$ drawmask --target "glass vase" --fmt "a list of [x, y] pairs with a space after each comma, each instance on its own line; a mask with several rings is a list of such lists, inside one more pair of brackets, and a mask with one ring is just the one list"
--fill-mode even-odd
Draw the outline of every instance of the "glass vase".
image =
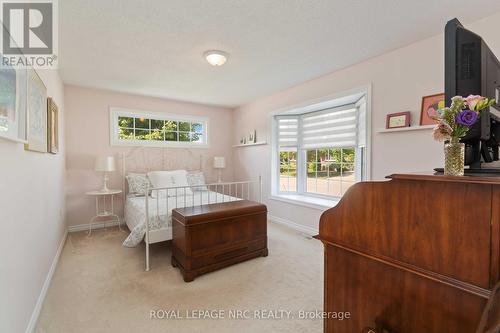
[[459, 138], [451, 138], [451, 140], [445, 144], [444, 149], [445, 156], [445, 160], [444, 175], [455, 176], [464, 176], [464, 157], [465, 145], [459, 141]]

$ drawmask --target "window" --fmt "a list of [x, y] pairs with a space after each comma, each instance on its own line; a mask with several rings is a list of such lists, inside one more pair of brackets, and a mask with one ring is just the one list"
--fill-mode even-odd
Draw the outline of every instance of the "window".
[[358, 95], [351, 103], [336, 107], [319, 108], [315, 110], [308, 106], [306, 113], [295, 110], [293, 114], [281, 114], [274, 117], [275, 157], [278, 161], [279, 171], [275, 173], [277, 179], [273, 180], [275, 194], [294, 194], [334, 198], [339, 198], [355, 183], [365, 179], [366, 169], [365, 163], [366, 159], [366, 103], [364, 95]]
[[297, 183], [296, 179], [297, 175], [297, 154], [296, 150], [291, 149], [289, 150], [280, 150], [280, 191], [287, 192], [295, 192], [297, 189]]
[[135, 111], [113, 108], [111, 111], [111, 142], [115, 145], [145, 145], [168, 146], [207, 146], [207, 128], [208, 120], [205, 118], [199, 118], [187, 116], [173, 115], [164, 115], [152, 114], [140, 111]]
[[342, 196], [350, 186], [356, 182], [355, 175], [355, 162], [356, 148], [348, 148], [328, 149], [324, 148], [322, 149], [312, 149], [306, 151], [306, 163], [307, 173], [306, 192], [336, 197]]
[[293, 192], [297, 191], [297, 143], [298, 119], [293, 117], [285, 117], [278, 120], [279, 126], [279, 148], [280, 146], [279, 155], [279, 164], [280, 170], [279, 175], [279, 191], [284, 192]]

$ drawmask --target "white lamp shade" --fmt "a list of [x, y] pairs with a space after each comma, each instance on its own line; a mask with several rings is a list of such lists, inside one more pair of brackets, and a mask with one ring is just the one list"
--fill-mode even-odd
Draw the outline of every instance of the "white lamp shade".
[[116, 170], [115, 161], [114, 157], [112, 156], [101, 156], [96, 158], [95, 165], [95, 171], [97, 171], [112, 172]]
[[214, 157], [213, 166], [213, 167], [217, 169], [221, 169], [226, 167], [225, 160], [225, 158], [223, 157]]

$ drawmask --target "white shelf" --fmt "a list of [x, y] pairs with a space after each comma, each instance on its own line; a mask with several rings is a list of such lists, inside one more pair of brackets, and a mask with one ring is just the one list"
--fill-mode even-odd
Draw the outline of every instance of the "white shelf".
[[401, 128], [387, 129], [379, 129], [378, 128], [377, 133], [383, 133], [400, 132], [411, 131], [426, 130], [430, 130], [434, 128], [436, 126], [434, 125], [424, 125], [422, 126], [413, 126]]
[[264, 145], [268, 143], [266, 141], [262, 141], [260, 142], [251, 143], [243, 144], [234, 145], [231, 147], [242, 147], [251, 146]]

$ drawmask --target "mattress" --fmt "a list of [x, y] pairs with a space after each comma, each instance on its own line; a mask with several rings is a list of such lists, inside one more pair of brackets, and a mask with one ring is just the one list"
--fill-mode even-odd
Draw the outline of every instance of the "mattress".
[[[171, 228], [171, 213], [172, 209], [177, 208], [205, 205], [211, 203], [217, 203], [241, 200], [241, 199], [213, 191], [198, 191], [191, 195], [183, 196], [183, 195], [157, 199], [148, 197], [149, 207], [149, 230], [159, 230]], [[145, 197], [128, 196], [126, 200], [124, 213], [125, 221], [131, 232], [122, 244], [127, 247], [135, 247], [143, 240], [145, 235], [146, 207]], [[168, 210], [167, 207], [167, 199], [168, 201]]]

